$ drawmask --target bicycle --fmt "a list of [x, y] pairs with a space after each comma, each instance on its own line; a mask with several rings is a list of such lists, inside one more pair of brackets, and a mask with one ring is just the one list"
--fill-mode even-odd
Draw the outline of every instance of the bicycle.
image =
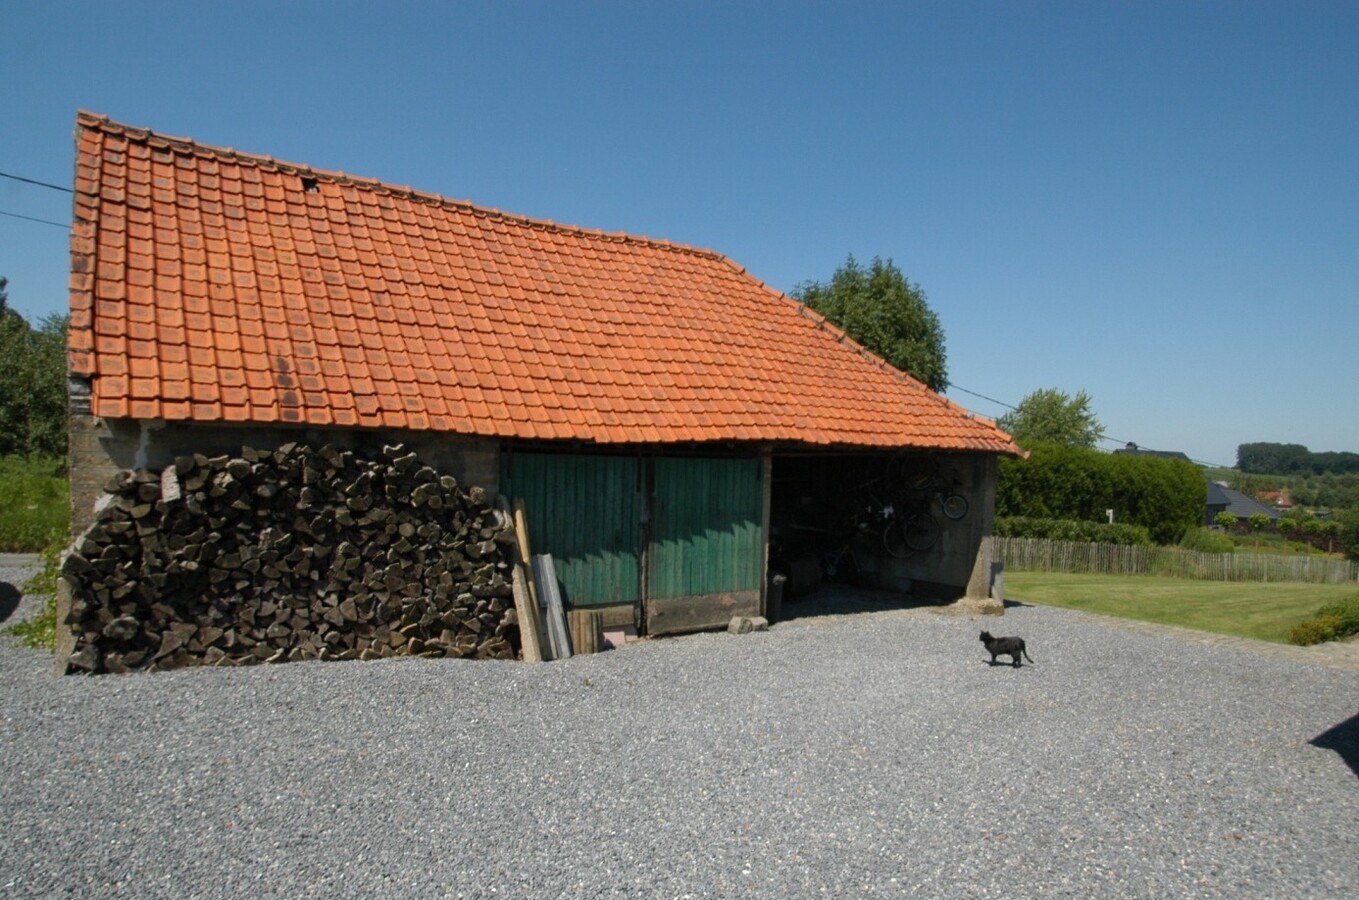
[[938, 541], [941, 527], [930, 514], [909, 498], [885, 501], [870, 496], [869, 501], [854, 518], [846, 547], [853, 548], [856, 544], [866, 551], [876, 550], [897, 558], [903, 558], [914, 552], [926, 551]]
[[937, 542], [942, 531], [938, 523], [928, 512], [912, 512], [898, 516], [894, 515], [882, 532], [883, 549], [891, 556], [898, 558], [906, 558], [912, 552], [921, 552], [931, 549]]
[[956, 491], [958, 479], [946, 479], [940, 474], [936, 463], [928, 459], [922, 464], [919, 457], [902, 454], [893, 458], [889, 463], [885, 481], [892, 494], [892, 500], [885, 508], [891, 513], [882, 534], [883, 550], [893, 557], [902, 558], [913, 552], [923, 552], [933, 547], [941, 536], [941, 526], [931, 513], [936, 502], [945, 518], [954, 522], [967, 516], [971, 505], [966, 497]]
[[[945, 517], [955, 521], [963, 519], [969, 513], [970, 505], [965, 495], [955, 492], [959, 482], [956, 478], [947, 479], [940, 474], [935, 463], [931, 462], [923, 468], [918, 468], [908, 473], [898, 471], [897, 476], [904, 492], [910, 495], [923, 498], [926, 503], [932, 500], [938, 502]], [[904, 456], [893, 459], [893, 465], [899, 469], [908, 463]]]

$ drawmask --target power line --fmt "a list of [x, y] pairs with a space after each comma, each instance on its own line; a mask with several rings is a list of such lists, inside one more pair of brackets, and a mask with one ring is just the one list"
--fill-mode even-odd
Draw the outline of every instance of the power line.
[[[25, 178], [20, 175], [12, 175], [6, 171], [0, 171], [0, 178], [10, 178], [28, 185], [36, 185], [40, 188], [47, 188], [65, 193], [76, 193], [72, 189], [31, 178]], [[946, 390], [959, 390], [963, 393], [1005, 408], [1018, 411], [1018, 407], [1005, 401], [979, 394], [960, 385], [949, 385]], [[20, 216], [18, 212], [6, 212], [0, 209], [0, 216], [8, 216], [12, 219], [22, 219], [28, 222], [35, 222], [59, 228], [69, 228], [68, 224], [57, 222], [47, 219], [36, 219], [32, 216]], [[1118, 443], [1127, 447], [1132, 440], [1122, 440], [1115, 438], [1101, 438], [1104, 442]], [[1200, 465], [1219, 467], [1209, 463], [1194, 460]]]
[[980, 398], [1007, 408], [1016, 411], [1017, 407], [1004, 402], [961, 387], [955, 384], [949, 384], [947, 389], [960, 391], [969, 395]]
[[58, 227], [65, 230], [70, 228], [69, 224], [18, 214], [0, 210], [0, 215]]
[[37, 180], [27, 178], [3, 172], [0, 172], [0, 177], [8, 178], [14, 180], [59, 191], [67, 193], [73, 193], [73, 189]]
[[[947, 390], [951, 391], [955, 390], [1013, 410], [1018, 410], [1016, 406], [994, 398], [967, 389], [955, 384], [949, 384]], [[1100, 442], [1118, 444], [1126, 447], [1130, 445], [1137, 446], [1135, 442], [1126, 441], [1108, 436], [1100, 437]], [[1230, 466], [1224, 466], [1214, 463], [1191, 459], [1193, 463], [1209, 468], [1233, 468]]]
[[[972, 391], [955, 384], [950, 384], [947, 390], [956, 390], [980, 398], [1007, 408], [1013, 410], [1018, 411], [1018, 407], [1000, 400]], [[1107, 436], [1099, 438], [1101, 442], [1110, 442], [1120, 444], [1127, 446], [1130, 442]]]

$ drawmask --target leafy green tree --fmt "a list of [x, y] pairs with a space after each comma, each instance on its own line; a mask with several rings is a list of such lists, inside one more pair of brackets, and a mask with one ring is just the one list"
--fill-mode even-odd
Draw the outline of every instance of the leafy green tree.
[[1348, 474], [1359, 473], [1359, 453], [1347, 452], [1327, 452], [1312, 453], [1312, 471], [1319, 473]]
[[42, 455], [64, 458], [67, 448], [66, 345], [67, 318], [63, 316], [46, 317], [37, 330], [33, 329], [19, 313], [8, 306], [7, 280], [0, 277], [0, 455]]
[[1011, 435], [1017, 443], [1026, 448], [1039, 443], [1049, 443], [1093, 449], [1104, 436], [1104, 428], [1091, 409], [1091, 398], [1082, 390], [1072, 397], [1056, 389], [1039, 389], [1026, 396], [1014, 410], [1000, 417], [996, 423]]
[[[1234, 488], [1244, 493], [1257, 496], [1264, 491], [1286, 490], [1297, 505], [1306, 507], [1336, 509], [1359, 507], [1359, 474], [1339, 474], [1332, 472], [1314, 475], [1268, 475], [1245, 473], [1232, 470], [1221, 470], [1221, 480], [1228, 480]], [[1295, 505], [1294, 514], [1298, 511]]]
[[1278, 475], [1340, 474], [1359, 474], [1359, 453], [1330, 451], [1314, 453], [1303, 445], [1265, 442], [1238, 445], [1237, 468], [1242, 472]]
[[944, 334], [937, 317], [928, 305], [924, 291], [908, 280], [890, 259], [885, 262], [876, 257], [866, 269], [850, 255], [845, 264], [835, 271], [829, 283], [805, 282], [793, 290], [792, 295], [842, 329], [853, 339], [897, 368], [910, 374], [935, 391], [943, 391], [948, 385]]
[[1234, 529], [1238, 522], [1238, 517], [1230, 512], [1222, 511], [1215, 516], [1214, 521], [1217, 525], [1225, 530], [1230, 531]]
[[1270, 517], [1263, 513], [1254, 513], [1248, 517], [1248, 524], [1253, 531], [1259, 532], [1265, 530], [1270, 523]]
[[1237, 460], [1237, 468], [1243, 472], [1280, 475], [1308, 472], [1311, 454], [1305, 446], [1298, 444], [1290, 444], [1267, 442], [1259, 442], [1238, 445]]

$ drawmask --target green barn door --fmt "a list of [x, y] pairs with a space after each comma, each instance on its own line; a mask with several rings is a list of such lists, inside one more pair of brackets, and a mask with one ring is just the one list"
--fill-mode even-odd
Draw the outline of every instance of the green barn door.
[[759, 614], [763, 556], [761, 467], [758, 459], [661, 457], [654, 460], [653, 493], [650, 539], [647, 549], [647, 630], [652, 634], [725, 626], [733, 616]]
[[501, 478], [509, 496], [524, 500], [532, 553], [551, 554], [566, 604], [572, 607], [582, 607], [636, 604], [640, 601], [641, 497], [638, 459], [631, 457], [517, 453], [508, 458]]

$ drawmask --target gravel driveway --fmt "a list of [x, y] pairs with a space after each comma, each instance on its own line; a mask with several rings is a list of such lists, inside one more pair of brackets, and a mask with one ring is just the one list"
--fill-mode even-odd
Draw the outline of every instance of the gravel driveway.
[[[54, 678], [49, 655], [0, 637], [0, 896], [565, 897], [1123, 896], [1338, 897], [1359, 885], [1359, 672], [1112, 627], [1098, 618], [1022, 605], [996, 620], [878, 604], [875, 612], [797, 618], [749, 635], [707, 634], [642, 642], [611, 652], [547, 664], [413, 660], [188, 670], [150, 675]], [[988, 666], [977, 632], [1024, 635], [1035, 665]], [[33, 613], [37, 599], [25, 598], [9, 621]]]

